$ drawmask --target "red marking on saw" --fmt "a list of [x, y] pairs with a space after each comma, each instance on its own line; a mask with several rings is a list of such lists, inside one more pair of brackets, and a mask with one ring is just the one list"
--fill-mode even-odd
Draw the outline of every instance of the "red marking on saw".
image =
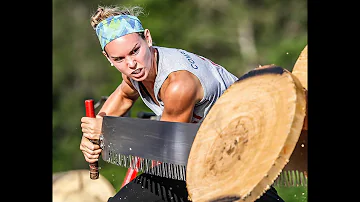
[[[140, 164], [140, 162], [141, 158], [137, 157], [136, 159], [137, 163], [136, 161], [136, 167], [135, 169], [131, 168], [128, 168], [127, 172], [124, 178], [123, 182], [121, 186], [121, 188], [123, 187], [135, 178], [136, 178]], [[153, 159], [152, 164], [153, 167], [160, 164], [162, 163], [158, 161], [154, 161]]]

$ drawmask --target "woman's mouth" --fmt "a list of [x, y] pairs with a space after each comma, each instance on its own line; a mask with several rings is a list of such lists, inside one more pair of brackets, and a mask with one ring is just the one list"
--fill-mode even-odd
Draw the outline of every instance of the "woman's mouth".
[[133, 76], [133, 77], [138, 78], [142, 77], [144, 74], [144, 68], [139, 68], [137, 69], [131, 73]]

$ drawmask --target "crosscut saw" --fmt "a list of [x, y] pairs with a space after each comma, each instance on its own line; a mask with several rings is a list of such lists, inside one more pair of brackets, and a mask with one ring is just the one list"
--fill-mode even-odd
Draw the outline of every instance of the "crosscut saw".
[[160, 176], [174, 179], [185, 180], [185, 169], [192, 144], [200, 124], [161, 121], [146, 119], [122, 117], [103, 116], [102, 134], [100, 137], [100, 145], [103, 149], [102, 153], [102, 157], [104, 161], [124, 167], [132, 168], [144, 172]]
[[[306, 92], [299, 79], [286, 69], [276, 66], [255, 68], [242, 76], [225, 91], [213, 106], [201, 124], [171, 122], [125, 117], [104, 116], [100, 141], [100, 145], [102, 149], [102, 159], [107, 162], [159, 176], [181, 180], [185, 179], [190, 199], [196, 202], [216, 200], [230, 198], [242, 201], [254, 201], [258, 198], [272, 185], [288, 162], [297, 143], [302, 130], [306, 113]], [[222, 184], [227, 186], [218, 186]]]

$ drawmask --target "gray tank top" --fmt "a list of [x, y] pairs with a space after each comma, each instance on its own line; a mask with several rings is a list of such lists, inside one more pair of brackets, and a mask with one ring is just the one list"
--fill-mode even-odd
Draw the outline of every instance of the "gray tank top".
[[148, 94], [140, 90], [139, 82], [130, 79], [133, 85], [139, 93], [142, 100], [159, 118], [164, 110], [164, 104], [158, 95], [161, 87], [170, 73], [180, 70], [185, 70], [190, 72], [198, 78], [204, 90], [204, 96], [202, 100], [195, 105], [191, 122], [194, 123], [201, 123], [209, 111], [216, 101], [231, 84], [235, 82], [238, 78], [219, 65], [206, 58], [181, 49], [160, 47], [158, 46], [154, 46], [158, 51], [158, 70], [154, 86], [154, 92], [156, 99], [160, 106], [157, 105]]

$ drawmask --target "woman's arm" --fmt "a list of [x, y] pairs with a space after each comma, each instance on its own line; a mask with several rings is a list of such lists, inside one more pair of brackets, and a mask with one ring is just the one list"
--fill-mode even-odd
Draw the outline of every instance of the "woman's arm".
[[86, 117], [81, 117], [81, 126], [83, 134], [80, 144], [80, 149], [83, 153], [85, 160], [90, 163], [97, 162], [102, 150], [99, 145], [93, 143], [88, 139], [99, 139], [101, 132], [103, 116], [107, 115], [116, 116], [120, 116], [124, 114], [128, 111], [139, 96], [137, 91], [133, 87], [129, 80], [123, 75], [123, 80], [121, 84], [117, 88], [108, 98], [103, 105], [98, 114], [96, 118]]
[[133, 86], [130, 81], [127, 77], [123, 75], [123, 80], [119, 86], [116, 89], [108, 98], [104, 103], [99, 112], [97, 116], [97, 117], [101, 116], [102, 117], [106, 115], [113, 116], [121, 116], [125, 114], [132, 106], [137, 99], [138, 99], [139, 95], [135, 88]]
[[190, 122], [193, 115], [193, 110], [196, 103], [200, 101], [203, 97], [203, 89], [199, 80], [196, 76], [191, 73], [187, 71], [178, 71], [170, 74], [164, 83], [160, 91], [159, 95], [162, 100], [164, 104], [164, 110], [161, 117], [160, 121], [183, 122]]

